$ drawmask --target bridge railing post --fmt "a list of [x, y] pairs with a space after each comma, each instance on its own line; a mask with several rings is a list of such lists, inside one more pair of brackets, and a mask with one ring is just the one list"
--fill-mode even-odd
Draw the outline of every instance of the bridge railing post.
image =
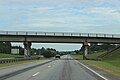
[[16, 35], [18, 35], [18, 32], [16, 32]]
[[112, 35], [112, 39], [114, 37], [113, 33]]
[[88, 34], [88, 38], [90, 36], [89, 32]]
[[28, 35], [28, 32], [26, 32], [26, 35]]
[[45, 31], [45, 35], [46, 37], [46, 33]]
[[71, 33], [71, 36], [73, 36], [73, 33]]
[[96, 34], [96, 37], [98, 37], [98, 34]]
[[79, 33], [79, 36], [81, 36], [81, 33]]
[[64, 33], [61, 34], [64, 36]]
[[106, 34], [104, 34], [104, 37], [106, 37]]
[[8, 36], [8, 31], [6, 33]]
[[34, 33], [37, 35], [37, 32]]

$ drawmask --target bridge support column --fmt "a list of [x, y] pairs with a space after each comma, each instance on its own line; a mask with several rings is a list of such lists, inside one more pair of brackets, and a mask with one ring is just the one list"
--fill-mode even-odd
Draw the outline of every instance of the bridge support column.
[[24, 42], [24, 57], [30, 57], [31, 55], [30, 56], [31, 48], [31, 42]]
[[88, 53], [88, 42], [87, 41], [83, 43], [84, 48], [83, 59], [84, 60], [86, 60], [88, 58], [86, 57]]

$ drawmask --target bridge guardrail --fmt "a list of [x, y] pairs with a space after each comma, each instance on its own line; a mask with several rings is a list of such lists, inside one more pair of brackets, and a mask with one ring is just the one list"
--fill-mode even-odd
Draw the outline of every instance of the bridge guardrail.
[[0, 31], [0, 35], [38, 35], [51, 36], [76, 36], [80, 37], [78, 36], [82, 37], [80, 36], [87, 37], [105, 37], [116, 38], [120, 38], [120, 34], [108, 34], [94, 33], [76, 33], [62, 32], [36, 32], [28, 31], [30, 32], [22, 31]]
[[33, 60], [41, 58], [39, 57], [32, 57], [28, 58], [21, 58], [9, 59], [2, 59], [0, 60], [0, 64], [13, 62], [21, 61], [28, 60]]

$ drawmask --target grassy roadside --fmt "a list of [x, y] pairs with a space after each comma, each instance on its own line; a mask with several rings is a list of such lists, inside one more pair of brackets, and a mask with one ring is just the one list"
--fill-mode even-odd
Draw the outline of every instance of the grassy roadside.
[[18, 58], [23, 58], [25, 56], [20, 55], [8, 54], [4, 54], [0, 53], [0, 58], [15, 58], [20, 57]]
[[97, 53], [92, 54], [88, 54], [87, 57], [90, 58], [95, 58], [105, 53], [106, 53], [106, 51], [102, 51]]
[[84, 60], [80, 60], [80, 62], [90, 65], [93, 67], [104, 70], [105, 71], [112, 73], [112, 74], [120, 77], [120, 67], [116, 66], [105, 61], [98, 61]]
[[0, 64], [0, 67], [5, 67], [15, 65], [27, 63], [32, 62], [36, 62], [42, 60], [47, 60], [47, 58], [41, 58], [37, 60], [28, 60], [15, 62], [8, 63]]
[[26, 61], [21, 61], [8, 63], [0, 64], [0, 67], [2, 67], [14, 65], [26, 63], [30, 62], [39, 61], [37, 60], [24, 60]]
[[[78, 60], [81, 62], [85, 64], [87, 64], [91, 66], [96, 68], [101, 69], [107, 72], [112, 73], [112, 74], [120, 77], [120, 53], [119, 55], [120, 51], [120, 50], [118, 50], [114, 52], [115, 53], [105, 58], [104, 60], [100, 61], [86, 60]], [[92, 58], [100, 55], [101, 54], [103, 53], [99, 53], [97, 54], [88, 54], [89, 58]], [[82, 55], [73, 55], [71, 56], [75, 59], [82, 59]]]
[[[105, 51], [101, 52], [92, 54], [88, 54], [87, 57], [90, 58], [95, 58], [100, 55], [105, 53], [107, 51]], [[83, 55], [70, 55], [73, 56], [74, 59], [83, 59]]]

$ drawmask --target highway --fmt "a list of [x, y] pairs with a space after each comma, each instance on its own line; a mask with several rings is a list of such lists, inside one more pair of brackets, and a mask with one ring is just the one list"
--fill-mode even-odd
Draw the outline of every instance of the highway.
[[63, 55], [61, 59], [55, 60], [49, 63], [42, 65], [36, 67], [29, 70], [24, 71], [16, 74], [14, 73], [13, 72], [13, 76], [11, 76], [5, 79], [1, 79], [4, 80], [105, 80], [103, 79], [92, 72], [88, 70], [81, 65], [80, 64], [78, 61], [74, 60], [70, 60], [71, 58], [71, 56], [67, 55]]

